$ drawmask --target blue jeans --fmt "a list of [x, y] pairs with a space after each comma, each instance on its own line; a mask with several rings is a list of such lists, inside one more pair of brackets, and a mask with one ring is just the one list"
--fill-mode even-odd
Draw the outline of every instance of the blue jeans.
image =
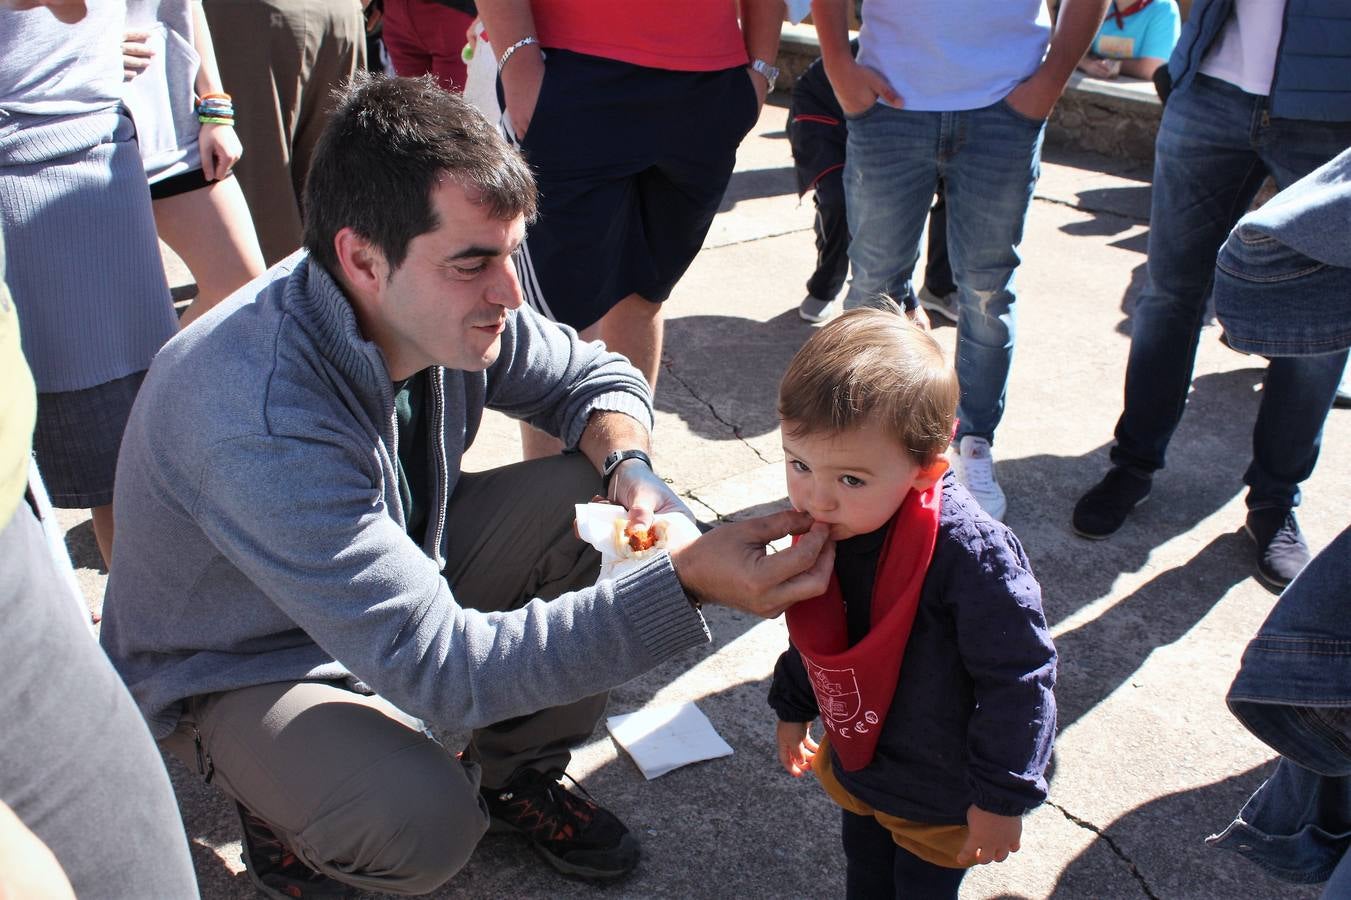
[[1210, 845], [1237, 852], [1281, 878], [1302, 883], [1329, 882], [1324, 897], [1351, 897], [1351, 720], [1351, 599], [1346, 590], [1351, 581], [1351, 529], [1346, 529], [1314, 559], [1287, 588], [1243, 654], [1241, 667], [1226, 697], [1230, 710], [1254, 735], [1283, 755], [1275, 771], [1246, 804], [1238, 817], [1225, 831], [1208, 839]]
[[908, 111], [879, 103], [850, 121], [844, 177], [851, 242], [849, 253], [853, 274], [845, 309], [875, 304], [882, 293], [899, 299], [911, 293], [911, 273], [918, 258], [921, 234], [939, 179], [946, 185], [948, 250], [960, 301], [956, 363], [960, 386], [957, 437], [970, 434], [991, 440], [1002, 416], [1015, 335], [1014, 280], [1027, 211], [1039, 172], [1044, 123], [1025, 118], [1001, 101], [982, 109], [953, 112]]
[[862, 816], [842, 809], [842, 843], [846, 856], [846, 900], [892, 900], [896, 898], [914, 898], [918, 900], [956, 900], [960, 884], [968, 870], [943, 867], [926, 861], [896, 844], [891, 833], [871, 816]]
[[[1351, 143], [1351, 124], [1269, 118], [1266, 97], [1248, 94], [1225, 82], [1200, 74], [1183, 90], [1172, 94], [1165, 109], [1156, 146], [1148, 256], [1149, 280], [1135, 307], [1123, 413], [1117, 425], [1111, 461], [1146, 474], [1163, 467], [1166, 449], [1185, 407], [1217, 251], [1240, 216], [1246, 211], [1268, 172], [1282, 189], [1333, 158]], [[1318, 455], [1323, 424], [1342, 372], [1336, 355], [1273, 359], [1268, 366], [1253, 438], [1253, 460], [1244, 476], [1250, 508], [1296, 506], [1299, 501], [1299, 484], [1311, 474]]]
[[1347, 150], [1239, 221], [1222, 248], [1217, 259], [1213, 292], [1216, 312], [1233, 347], [1271, 357], [1344, 353], [1351, 345], [1351, 242], [1346, 242], [1346, 224], [1351, 215], [1351, 150]]

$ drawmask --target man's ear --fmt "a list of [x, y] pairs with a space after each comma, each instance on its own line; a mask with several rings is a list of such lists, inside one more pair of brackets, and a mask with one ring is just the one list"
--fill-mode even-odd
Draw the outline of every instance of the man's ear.
[[344, 227], [336, 233], [333, 239], [335, 252], [343, 280], [349, 288], [363, 298], [376, 296], [388, 276], [387, 265], [383, 253], [368, 240], [349, 227]]
[[914, 490], [923, 491], [929, 489], [942, 477], [949, 467], [948, 459], [941, 456], [927, 465], [917, 470], [913, 486]]

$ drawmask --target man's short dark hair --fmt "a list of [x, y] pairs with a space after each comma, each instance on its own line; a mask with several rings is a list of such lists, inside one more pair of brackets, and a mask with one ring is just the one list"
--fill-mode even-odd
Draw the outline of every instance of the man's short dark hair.
[[413, 79], [358, 73], [346, 87], [318, 142], [304, 188], [304, 243], [314, 259], [334, 274], [340, 270], [333, 244], [336, 233], [347, 226], [381, 250], [392, 271], [402, 265], [412, 239], [439, 226], [431, 201], [432, 188], [444, 177], [455, 181], [499, 219], [535, 219], [538, 193], [530, 170], [517, 151], [508, 146], [498, 130], [459, 95], [443, 91], [432, 76]]

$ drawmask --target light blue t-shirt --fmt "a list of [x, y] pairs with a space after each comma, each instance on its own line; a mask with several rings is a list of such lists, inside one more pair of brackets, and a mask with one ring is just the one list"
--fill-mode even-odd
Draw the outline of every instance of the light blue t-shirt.
[[1121, 59], [1144, 58], [1168, 59], [1180, 35], [1180, 13], [1175, 0], [1154, 0], [1147, 7], [1131, 15], [1123, 17], [1120, 28], [1110, 4], [1106, 18], [1092, 45], [1092, 53], [1098, 56]]
[[866, 0], [862, 10], [858, 62], [882, 73], [904, 100], [905, 108], [920, 111], [953, 111], [983, 108], [1005, 97], [1017, 84], [1034, 73], [1046, 54], [1051, 33], [1051, 22], [1044, 0]]

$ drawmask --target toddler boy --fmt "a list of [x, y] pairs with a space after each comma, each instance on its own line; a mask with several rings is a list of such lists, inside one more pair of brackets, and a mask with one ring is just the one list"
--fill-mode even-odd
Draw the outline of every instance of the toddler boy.
[[[1040, 590], [1021, 545], [1009, 529], [988, 516], [946, 468], [943, 452], [952, 437], [958, 390], [956, 375], [931, 337], [891, 311], [857, 308], [821, 328], [799, 350], [782, 381], [779, 400], [789, 497], [796, 508], [829, 525], [836, 544], [835, 573], [827, 593], [787, 612], [790, 646], [776, 666], [768, 701], [778, 714], [777, 744], [781, 764], [796, 777], [811, 769], [843, 813], [842, 840], [847, 862], [847, 896], [954, 897], [968, 866], [1002, 860], [1019, 848], [1021, 816], [1044, 800], [1055, 725], [1054, 685], [1056, 657], [1041, 607]], [[808, 728], [820, 716], [827, 732], [817, 747]]]

